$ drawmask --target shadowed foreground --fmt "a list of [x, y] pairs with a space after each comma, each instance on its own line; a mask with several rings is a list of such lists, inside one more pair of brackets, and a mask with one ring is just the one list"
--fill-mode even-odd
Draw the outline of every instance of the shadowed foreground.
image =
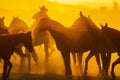
[[[18, 73], [12, 73], [9, 79], [7, 80], [83, 80], [83, 77], [81, 76], [78, 77], [70, 76], [59, 75], [53, 74], [32, 74]], [[88, 80], [103, 80], [101, 77], [101, 79], [97, 77], [92, 76], [88, 76], [87, 79]], [[116, 80], [120, 80], [120, 76], [119, 78], [118, 76]], [[111, 78], [108, 80], [113, 80]], [[1, 80], [1, 79], [0, 78], [0, 80]]]
[[[77, 76], [73, 75], [74, 76], [65, 76], [64, 74], [64, 70], [63, 65], [62, 67], [60, 63], [60, 65], [57, 65], [45, 64], [42, 63], [38, 65], [33, 64], [32, 67], [31, 73], [29, 73], [31, 74], [27, 73], [27, 65], [28, 64], [24, 65], [24, 69], [21, 71], [17, 70], [19, 69], [18, 65], [19, 66], [18, 64], [13, 64], [13, 66], [12, 71], [8, 80], [83, 80], [83, 76], [79, 76], [81, 75]], [[89, 75], [87, 78], [87, 80], [103, 80], [102, 78], [97, 76], [98, 75]], [[120, 80], [120, 76], [119, 78], [118, 75], [116, 80]], [[1, 80], [2, 75], [0, 72], [0, 80]], [[62, 72], [58, 72], [58, 73], [56, 72], [60, 70]], [[112, 80], [111, 78], [108, 80]], [[44, 66], [49, 66], [47, 67]]]
[[[12, 73], [9, 79], [10, 80], [83, 80], [83, 77], [79, 76], [81, 77], [67, 76], [62, 75], [50, 74], [32, 74], [18, 73]], [[96, 77], [90, 76], [89, 75], [88, 80], [98, 80], [98, 78]], [[0, 78], [0, 80], [1, 80], [1, 79]]]

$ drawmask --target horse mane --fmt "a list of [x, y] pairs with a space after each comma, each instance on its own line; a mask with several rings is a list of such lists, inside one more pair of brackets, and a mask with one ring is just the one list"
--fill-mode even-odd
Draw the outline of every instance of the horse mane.
[[51, 25], [53, 27], [57, 27], [58, 31], [60, 29], [64, 30], [65, 29], [71, 29], [64, 26], [64, 25], [56, 21], [51, 19], [48, 17], [44, 18], [43, 18], [40, 20], [44, 23], [47, 23], [45, 22], [49, 23], [47, 26]]

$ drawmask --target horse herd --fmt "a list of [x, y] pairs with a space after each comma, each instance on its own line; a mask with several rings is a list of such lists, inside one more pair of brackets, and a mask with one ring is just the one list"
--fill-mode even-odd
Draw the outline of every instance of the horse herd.
[[[30, 30], [28, 26], [23, 26], [23, 24], [26, 25], [25, 23], [21, 21], [18, 17], [14, 18], [13, 23], [11, 22], [10, 26], [6, 29], [2, 27], [4, 27], [4, 18], [1, 18], [0, 21], [0, 33], [2, 34], [0, 37], [0, 51], [2, 52], [0, 55], [0, 57], [4, 60], [4, 64], [2, 80], [6, 80], [9, 76], [12, 65], [9, 59], [10, 59], [10, 56], [16, 51], [20, 56], [24, 55], [25, 57], [24, 53], [21, 52], [21, 47], [24, 46], [26, 47], [27, 51], [31, 52], [32, 55], [37, 64], [37, 62], [38, 58], [34, 50], [33, 46], [39, 45], [43, 43], [44, 43], [45, 47], [46, 55], [47, 56], [46, 61], [48, 61], [48, 55], [55, 49], [52, 47], [54, 43], [55, 44], [56, 44], [57, 49], [60, 51], [64, 62], [66, 75], [71, 75], [72, 73], [70, 65], [70, 53], [72, 53], [74, 57], [74, 61], [75, 59], [75, 54], [79, 55], [80, 63], [82, 66], [82, 56], [84, 52], [89, 51], [90, 51], [85, 61], [84, 75], [86, 76], [87, 75], [88, 63], [89, 59], [93, 56], [95, 56], [97, 63], [99, 67], [99, 71], [101, 72], [102, 68], [105, 72], [105, 80], [108, 75], [108, 71], [110, 64], [111, 57], [111, 53], [117, 52], [119, 57], [114, 63], [113, 61], [111, 73], [113, 79], [116, 79], [114, 72], [114, 68], [119, 62], [120, 64], [120, 42], [119, 44], [120, 36], [120, 31], [117, 30], [109, 27], [108, 26], [106, 23], [105, 26], [101, 24], [101, 29], [98, 28], [95, 24], [90, 17], [87, 17], [82, 14], [82, 12], [80, 12], [80, 16], [73, 24], [70, 28], [65, 27], [65, 26], [60, 23], [53, 20], [46, 16], [46, 17], [41, 18], [41, 20], [39, 20], [34, 30]], [[102, 67], [101, 69], [100, 61], [100, 57], [101, 56], [102, 63]], [[16, 21], [19, 22], [16, 28]], [[51, 52], [48, 51], [48, 48], [52, 49], [51, 50]], [[23, 32], [21, 33], [16, 33], [18, 32]], [[29, 62], [30, 64], [30, 60], [29, 58]], [[28, 55], [30, 56], [29, 52]], [[42, 39], [41, 37], [42, 35]]]

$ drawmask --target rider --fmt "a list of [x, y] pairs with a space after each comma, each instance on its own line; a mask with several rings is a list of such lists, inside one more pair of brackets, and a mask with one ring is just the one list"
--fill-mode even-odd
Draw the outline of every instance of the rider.
[[35, 21], [30, 28], [30, 30], [34, 30], [34, 29], [37, 25], [39, 21], [43, 18], [48, 17], [46, 13], [48, 10], [45, 6], [39, 7], [40, 9], [41, 10], [32, 16], [32, 17]]

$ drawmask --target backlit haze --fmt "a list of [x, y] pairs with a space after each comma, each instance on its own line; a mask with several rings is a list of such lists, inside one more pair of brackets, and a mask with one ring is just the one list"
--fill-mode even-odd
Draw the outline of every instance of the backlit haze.
[[[79, 12], [82, 11], [85, 16], [91, 16], [91, 19], [95, 22], [98, 27], [100, 27], [100, 23], [104, 24], [105, 23], [107, 22], [109, 26], [114, 28], [120, 30], [120, 0], [116, 0], [117, 4], [115, 4], [114, 0], [1, 0], [0, 3], [0, 17], [6, 16], [5, 17], [5, 25], [8, 26], [9, 26], [11, 19], [12, 21], [13, 16], [17, 16], [27, 23], [30, 26], [33, 22], [34, 21], [32, 18], [33, 15], [40, 10], [39, 7], [45, 5], [48, 10], [48, 12], [47, 13], [50, 18], [55, 20], [61, 23], [67, 27], [70, 27], [73, 23], [79, 16]], [[62, 59], [59, 51], [55, 51], [50, 57], [50, 61], [52, 65], [53, 69], [57, 67], [56, 65], [59, 65], [56, 63], [60, 63], [62, 66], [63, 68], [63, 61]], [[90, 75], [98, 74], [98, 68], [94, 56], [89, 62], [89, 69], [88, 71]], [[39, 57], [41, 61], [39, 62], [44, 62], [44, 52], [42, 47], [41, 51], [37, 50]], [[116, 74], [120, 76], [119, 70], [120, 66], [117, 66], [115, 69]], [[113, 57], [112, 55], [112, 61], [116, 60], [118, 56], [115, 53]], [[84, 63], [86, 55], [87, 57], [87, 52], [84, 56], [83, 61], [83, 65]], [[43, 59], [40, 58], [42, 57]], [[73, 70], [75, 73], [74, 69]]]

